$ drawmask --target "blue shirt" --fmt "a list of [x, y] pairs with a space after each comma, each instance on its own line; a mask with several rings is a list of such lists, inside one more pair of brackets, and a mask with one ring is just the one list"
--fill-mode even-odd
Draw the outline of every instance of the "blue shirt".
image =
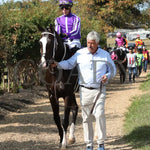
[[115, 65], [108, 52], [100, 48], [97, 49], [96, 53], [93, 54], [89, 52], [88, 48], [85, 48], [78, 50], [70, 59], [62, 61], [58, 63], [58, 68], [61, 68], [66, 70], [74, 68], [77, 64], [78, 68], [79, 78], [79, 84], [84, 86], [87, 87], [99, 88], [100, 86], [100, 82], [102, 78], [102, 76], [106, 74], [108, 78], [109, 79], [114, 77], [116, 73], [116, 70]]

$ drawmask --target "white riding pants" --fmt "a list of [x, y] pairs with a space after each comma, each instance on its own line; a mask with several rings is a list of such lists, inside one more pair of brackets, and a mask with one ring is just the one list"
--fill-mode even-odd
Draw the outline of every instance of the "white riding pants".
[[80, 87], [80, 101], [82, 109], [83, 126], [84, 136], [84, 140], [87, 146], [92, 146], [93, 144], [93, 136], [94, 138], [93, 125], [92, 118], [94, 115], [96, 122], [95, 129], [97, 132], [96, 134], [98, 138], [97, 141], [98, 144], [103, 144], [105, 139], [106, 139], [106, 128], [105, 111], [105, 104], [106, 92], [106, 88], [107, 87], [103, 86], [102, 91], [100, 95], [94, 108], [93, 113], [94, 114], [90, 115], [90, 112], [92, 108], [95, 98], [100, 91], [100, 89], [89, 89], [82, 87]]
[[79, 48], [81, 48], [81, 44], [79, 39], [75, 39], [71, 41], [72, 40], [68, 39], [63, 43], [68, 45], [70, 49], [75, 47], [75, 46]]

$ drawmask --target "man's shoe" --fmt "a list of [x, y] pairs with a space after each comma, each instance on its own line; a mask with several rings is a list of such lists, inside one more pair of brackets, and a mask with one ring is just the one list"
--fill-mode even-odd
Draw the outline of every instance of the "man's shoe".
[[97, 150], [105, 150], [104, 145], [105, 144], [101, 144], [99, 145]]
[[88, 150], [93, 150], [93, 147], [91, 146], [89, 146], [85, 149]]

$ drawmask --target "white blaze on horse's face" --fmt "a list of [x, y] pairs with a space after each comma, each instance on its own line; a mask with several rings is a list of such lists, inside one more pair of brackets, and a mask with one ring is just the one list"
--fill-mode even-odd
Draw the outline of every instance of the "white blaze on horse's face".
[[46, 50], [47, 41], [47, 37], [42, 37], [40, 40], [40, 41], [42, 44], [43, 53], [42, 54], [41, 61], [42, 67], [46, 67], [46, 62], [45, 58]]

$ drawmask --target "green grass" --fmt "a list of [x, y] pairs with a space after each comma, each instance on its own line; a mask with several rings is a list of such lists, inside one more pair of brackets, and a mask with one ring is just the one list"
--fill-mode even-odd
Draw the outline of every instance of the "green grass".
[[142, 84], [140, 86], [140, 90], [145, 91], [150, 90], [150, 74], [147, 75], [147, 80]]
[[[129, 108], [128, 113], [126, 113], [126, 117], [124, 127], [125, 131], [125, 135], [124, 138], [132, 145], [134, 149], [143, 150], [150, 150], [150, 94], [148, 90], [147, 93], [148, 94], [144, 94], [139, 97], [140, 96], [133, 97], [132, 100], [133, 101], [131, 106]], [[145, 91], [149, 89], [150, 91], [150, 75], [148, 75], [148, 80], [143, 83], [140, 87], [141, 90]]]

